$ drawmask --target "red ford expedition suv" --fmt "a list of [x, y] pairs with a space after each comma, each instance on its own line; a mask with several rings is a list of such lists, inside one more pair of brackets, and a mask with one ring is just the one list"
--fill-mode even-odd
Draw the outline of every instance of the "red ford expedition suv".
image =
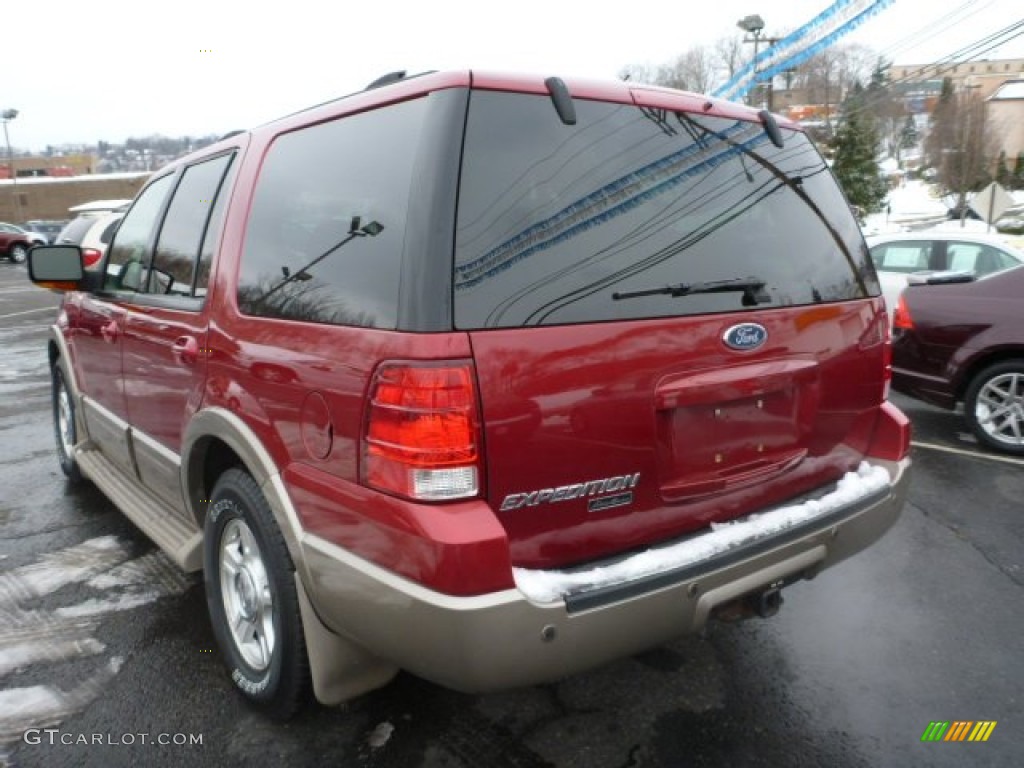
[[279, 717], [294, 713], [310, 684], [319, 702], [336, 703], [385, 684], [400, 668], [458, 690], [481, 691], [550, 680], [664, 643], [740, 606], [773, 613], [782, 588], [866, 548], [894, 524], [909, 484], [909, 422], [886, 399], [890, 375], [888, 325], [875, 273], [855, 218], [826, 164], [798, 126], [739, 105], [663, 88], [462, 71], [390, 78], [361, 92], [227, 138], [158, 172], [129, 208], [97, 271], [85, 271], [76, 245], [40, 247], [30, 253], [31, 280], [66, 293], [49, 343], [57, 451], [67, 477], [92, 481], [186, 571], [204, 570], [210, 618], [232, 678], [242, 693]]

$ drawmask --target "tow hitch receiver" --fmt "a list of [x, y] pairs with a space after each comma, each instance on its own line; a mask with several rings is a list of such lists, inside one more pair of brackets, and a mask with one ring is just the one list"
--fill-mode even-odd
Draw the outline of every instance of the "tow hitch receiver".
[[713, 614], [714, 618], [720, 621], [728, 623], [747, 619], [756, 615], [766, 619], [778, 613], [783, 601], [782, 590], [791, 580], [784, 579], [773, 582], [760, 591], [751, 593], [715, 607]]
[[780, 587], [770, 587], [760, 593], [751, 596], [747, 599], [751, 602], [751, 609], [759, 616], [763, 618], [767, 618], [773, 616], [778, 613], [783, 601]]

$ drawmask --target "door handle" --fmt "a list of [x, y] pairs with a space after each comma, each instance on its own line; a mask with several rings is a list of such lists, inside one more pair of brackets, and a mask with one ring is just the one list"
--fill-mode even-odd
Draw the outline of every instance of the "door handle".
[[181, 336], [175, 340], [172, 346], [172, 352], [176, 359], [185, 364], [191, 364], [195, 363], [198, 357], [198, 342], [194, 337], [188, 336]]
[[120, 328], [117, 320], [110, 320], [108, 323], [104, 324], [100, 327], [100, 333], [105, 341], [112, 344], [116, 342], [120, 333]]

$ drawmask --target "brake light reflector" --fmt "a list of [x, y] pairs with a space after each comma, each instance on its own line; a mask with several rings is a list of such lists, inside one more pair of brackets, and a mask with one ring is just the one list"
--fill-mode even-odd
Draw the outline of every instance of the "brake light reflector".
[[893, 318], [893, 328], [897, 328], [903, 330], [912, 330], [914, 326], [912, 318], [908, 308], [903, 294], [901, 293], [899, 297], [896, 309]]
[[101, 260], [103, 253], [96, 249], [90, 248], [82, 249], [83, 266], [87, 268], [93, 266]]
[[369, 486], [415, 499], [433, 501], [473, 497], [479, 493], [480, 446], [477, 398], [472, 365], [467, 362], [446, 364], [386, 363], [378, 368], [371, 383], [368, 410], [363, 436], [361, 472], [363, 482]]

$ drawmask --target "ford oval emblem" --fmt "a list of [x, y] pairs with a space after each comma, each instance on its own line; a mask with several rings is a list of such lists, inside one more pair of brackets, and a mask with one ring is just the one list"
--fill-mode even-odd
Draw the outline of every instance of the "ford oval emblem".
[[729, 327], [724, 333], [722, 339], [724, 343], [732, 349], [745, 351], [755, 349], [763, 345], [767, 339], [768, 333], [764, 327], [755, 323], [745, 323]]

